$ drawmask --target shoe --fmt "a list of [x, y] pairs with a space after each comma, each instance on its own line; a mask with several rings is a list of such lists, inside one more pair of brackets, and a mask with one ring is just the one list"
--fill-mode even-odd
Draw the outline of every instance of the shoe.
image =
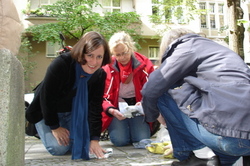
[[180, 161], [174, 161], [171, 166], [220, 166], [220, 164], [219, 160], [217, 156], [214, 156], [208, 159], [203, 159], [197, 158], [193, 153], [188, 157], [189, 158], [185, 160], [178, 162]]
[[243, 156], [243, 166], [250, 166], [250, 156]]

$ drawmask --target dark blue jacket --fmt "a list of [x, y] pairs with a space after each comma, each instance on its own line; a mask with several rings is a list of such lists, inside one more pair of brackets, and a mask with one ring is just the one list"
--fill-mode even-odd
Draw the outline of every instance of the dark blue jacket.
[[[247, 139], [250, 139], [250, 70], [241, 58], [235, 52], [211, 40], [199, 36], [195, 34], [187, 34], [173, 41], [166, 51], [163, 56], [163, 62], [159, 68], [150, 75], [149, 80], [144, 86], [142, 91], [143, 97], [143, 108], [146, 116], [145, 118], [147, 122], [152, 122], [158, 117], [159, 113], [157, 106], [157, 100], [163, 93], [168, 92], [173, 98], [181, 110], [191, 118], [197, 118], [202, 125], [209, 131], [215, 134], [231, 137]], [[177, 85], [177, 87], [173, 89], [170, 88]]]

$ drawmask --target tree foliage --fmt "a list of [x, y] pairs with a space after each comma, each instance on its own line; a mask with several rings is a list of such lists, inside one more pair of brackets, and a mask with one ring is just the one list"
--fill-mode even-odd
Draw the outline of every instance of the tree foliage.
[[141, 31], [140, 32], [141, 26], [140, 16], [134, 12], [130, 12], [124, 13], [117, 12], [113, 13], [107, 12], [102, 15], [99, 13], [93, 11], [93, 8], [97, 7], [101, 8], [101, 4], [96, 0], [61, 0], [54, 3], [56, 4], [43, 6], [40, 10], [44, 13], [45, 16], [53, 17], [57, 19], [57, 22], [53, 23], [49, 23], [36, 25], [30, 27], [25, 31], [32, 34], [34, 40], [39, 42], [44, 41], [49, 41], [54, 42], [59, 41], [59, 32], [62, 32], [66, 37], [73, 38], [77, 40], [85, 33], [89, 31], [97, 31], [103, 34], [107, 39], [114, 33], [118, 31], [125, 31], [132, 35], [137, 39], [140, 37]]
[[21, 47], [19, 49], [19, 55], [18, 53], [17, 57], [22, 64], [24, 69], [24, 79], [27, 80], [29, 79], [29, 74], [31, 74], [33, 69], [36, 67], [36, 62], [29, 61], [29, 58], [35, 55], [36, 54], [32, 52], [32, 47], [30, 41], [29, 42], [28, 38], [22, 38], [21, 43]]
[[95, 27], [95, 29], [103, 34], [108, 38], [115, 32], [120, 31], [124, 31], [133, 36], [133, 38], [136, 42], [141, 36], [141, 25], [142, 23], [140, 19], [140, 16], [134, 12], [128, 12], [124, 13], [118, 12], [106, 12], [103, 17], [99, 20], [98, 26]]

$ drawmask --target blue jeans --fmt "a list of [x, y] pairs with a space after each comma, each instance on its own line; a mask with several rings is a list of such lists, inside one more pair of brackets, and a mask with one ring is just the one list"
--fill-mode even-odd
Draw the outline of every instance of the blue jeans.
[[245, 139], [241, 139], [229, 137], [225, 137], [218, 135], [213, 134], [209, 132], [199, 123], [197, 119], [191, 119], [179, 109], [176, 103], [171, 96], [167, 92], [159, 98], [158, 103], [158, 107], [162, 115], [166, 121], [167, 126], [173, 147], [174, 151], [174, 155], [177, 159], [182, 160], [186, 159], [193, 150], [201, 149], [206, 146], [213, 150], [215, 154], [219, 157], [222, 166], [231, 166], [243, 155], [250, 155], [250, 140]]
[[111, 142], [116, 146], [124, 146], [133, 143], [141, 141], [143, 139], [149, 139], [150, 137], [150, 131], [149, 124], [145, 122], [144, 121], [144, 117], [142, 116], [136, 116], [138, 117], [131, 118], [127, 118], [123, 120], [118, 120], [118, 119], [114, 117], [108, 129]]
[[[42, 142], [47, 150], [51, 155], [63, 155], [67, 153], [71, 148], [72, 145], [64, 146], [59, 145], [56, 139], [53, 135], [51, 130], [49, 126], [45, 125], [45, 122], [43, 118], [42, 120], [36, 123], [35, 125], [38, 133], [40, 137]], [[69, 130], [70, 129], [71, 113], [69, 112], [65, 113], [58, 113], [58, 115], [60, 126], [65, 128]]]

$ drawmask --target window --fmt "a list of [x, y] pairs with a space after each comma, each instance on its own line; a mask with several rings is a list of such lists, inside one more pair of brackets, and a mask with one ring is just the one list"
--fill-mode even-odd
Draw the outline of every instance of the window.
[[102, 0], [103, 12], [119, 12], [121, 11], [120, 0]]
[[210, 3], [209, 5], [210, 13], [215, 13], [215, 9], [213, 8], [215, 8], [215, 4], [214, 3]]
[[40, 0], [40, 4], [43, 5], [49, 5], [54, 3], [58, 0]]
[[179, 24], [184, 24], [185, 23], [185, 19], [183, 11], [184, 11], [184, 8], [180, 6], [179, 7], [178, 6], [176, 10], [177, 12], [176, 16]]
[[223, 7], [225, 6], [223, 4], [219, 4], [218, 7], [218, 13], [223, 14], [224, 12]]
[[206, 15], [201, 15], [201, 28], [207, 28], [206, 19]]
[[219, 18], [220, 27], [223, 27], [224, 25], [224, 16], [222, 15], [220, 15]]
[[59, 54], [56, 53], [61, 49], [61, 45], [57, 44], [59, 43], [46, 42], [46, 57], [55, 57]]
[[173, 15], [171, 10], [170, 9], [166, 9], [165, 12], [165, 22], [168, 23], [173, 23], [172, 16], [173, 18], [172, 14]]
[[[206, 19], [207, 15], [205, 14], [201, 14], [200, 18], [201, 22], [201, 28], [207, 28], [207, 24], [206, 21], [207, 23]], [[206, 3], [199, 3], [199, 5], [200, 9], [205, 10], [206, 10]]]
[[149, 46], [149, 59], [151, 59], [156, 60], [160, 58], [158, 56], [159, 52], [159, 47], [157, 46]]
[[210, 15], [210, 24], [211, 28], [216, 28], [215, 17], [215, 15]]
[[161, 22], [160, 9], [160, 5], [158, 0], [152, 0], [152, 15], [154, 19], [153, 20], [154, 23], [160, 23]]
[[152, 8], [152, 15], [157, 15], [155, 16], [159, 15], [159, 6], [155, 5], [153, 5]]
[[31, 0], [30, 3], [31, 10], [32, 9], [34, 10], [44, 5], [51, 5], [57, 2], [59, 0]]
[[168, 23], [172, 23], [172, 19], [173, 15], [172, 10], [169, 8], [165, 8], [166, 6], [164, 5], [162, 0], [152, 0], [152, 15], [154, 19], [153, 22], [156, 23], [164, 23], [162, 22]]
[[199, 3], [200, 9], [204, 9], [205, 11], [206, 7], [206, 4], [204, 3]]
[[200, 9], [204, 10], [204, 14], [203, 12], [200, 17], [201, 23], [201, 28], [218, 29], [225, 26], [224, 8], [224, 4], [222, 3], [215, 3], [201, 2], [203, 3], [199, 3], [199, 5]]

